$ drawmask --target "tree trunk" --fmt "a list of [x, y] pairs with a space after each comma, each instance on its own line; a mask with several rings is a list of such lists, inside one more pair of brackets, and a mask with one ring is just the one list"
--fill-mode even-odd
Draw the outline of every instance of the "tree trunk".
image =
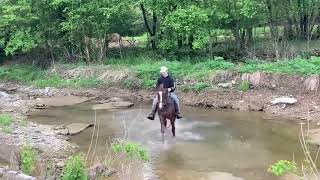
[[85, 46], [86, 61], [86, 62], [90, 62], [91, 61], [90, 54], [90, 38], [85, 36], [84, 38]]
[[141, 9], [144, 21], [145, 26], [150, 36], [150, 41], [152, 49], [155, 50], [156, 48], [156, 43], [155, 38], [157, 27], [157, 17], [155, 12], [153, 12], [153, 19], [152, 30], [150, 27], [147, 17], [145, 8], [143, 4], [141, 2], [140, 6], [140, 10]]
[[245, 42], [246, 46], [250, 47], [248, 46], [251, 46], [253, 43], [253, 27], [248, 27], [246, 30], [246, 44]]
[[234, 31], [233, 30], [236, 46], [237, 50], [240, 50], [241, 46], [240, 31], [240, 20], [236, 20], [236, 22], [235, 26]]
[[183, 45], [183, 41], [181, 36], [179, 36], [177, 37], [178, 49], [181, 49]]
[[190, 49], [193, 49], [194, 36], [192, 35], [190, 35], [188, 41], [188, 45]]
[[276, 31], [275, 24], [273, 17], [272, 10], [272, 4], [271, 0], [267, 0], [267, 6], [269, 17], [269, 23], [270, 27], [271, 35], [272, 40], [275, 40], [276, 38], [276, 33], [277, 35]]

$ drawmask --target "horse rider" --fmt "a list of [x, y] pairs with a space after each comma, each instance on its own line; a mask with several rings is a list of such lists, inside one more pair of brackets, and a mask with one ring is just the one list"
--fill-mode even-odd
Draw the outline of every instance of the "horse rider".
[[[168, 68], [164, 66], [162, 66], [160, 70], [160, 74], [161, 74], [160, 78], [157, 80], [156, 87], [158, 88], [162, 83], [163, 87], [167, 89], [171, 98], [172, 98], [174, 102], [177, 115], [177, 119], [181, 119], [182, 117], [180, 111], [180, 107], [179, 100], [177, 96], [174, 92], [176, 88], [175, 83], [173, 79], [168, 73]], [[152, 111], [147, 118], [154, 121], [158, 100], [156, 96], [153, 100]]]

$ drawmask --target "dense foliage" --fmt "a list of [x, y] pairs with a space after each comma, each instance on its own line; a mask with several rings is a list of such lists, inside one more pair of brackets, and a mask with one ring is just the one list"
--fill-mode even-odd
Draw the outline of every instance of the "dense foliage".
[[[166, 53], [186, 50], [190, 52], [198, 50], [207, 54], [215, 55], [215, 49], [224, 50], [228, 52], [235, 51], [237, 56], [244, 53], [255, 56], [257, 52], [251, 49], [258, 46], [261, 39], [269, 43], [261, 48], [271, 57], [290, 57], [296, 55], [287, 49], [286, 42], [295, 39], [301, 39], [309, 42], [313, 39], [320, 37], [319, 17], [320, 1], [314, 0], [288, 0], [284, 1], [268, 0], [168, 0], [164, 1], [144, 0], [133, 1], [129, 0], [28, 0], [1, 0], [0, 5], [0, 57], [24, 53], [32, 53], [37, 49], [41, 49], [41, 54], [48, 54], [47, 58], [52, 60], [61, 59], [71, 62], [82, 60], [89, 62], [105, 60], [108, 53], [108, 45], [111, 33], [118, 33], [122, 36], [139, 36], [144, 33], [148, 34], [146, 46], [155, 49], [161, 49]], [[221, 47], [221, 43], [228, 44]], [[305, 45], [309, 47], [310, 43]]]

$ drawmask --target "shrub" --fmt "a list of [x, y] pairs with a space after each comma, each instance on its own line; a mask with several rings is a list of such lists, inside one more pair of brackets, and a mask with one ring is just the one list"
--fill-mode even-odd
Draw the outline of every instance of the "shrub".
[[31, 172], [35, 167], [37, 159], [37, 155], [36, 151], [29, 146], [26, 146], [22, 148], [21, 153], [22, 169], [25, 174], [30, 174]]
[[83, 153], [78, 155], [72, 156], [68, 161], [64, 170], [63, 179], [64, 180], [88, 180], [88, 178], [86, 170], [86, 164]]
[[275, 175], [277, 176], [281, 176], [285, 174], [286, 173], [290, 172], [291, 173], [297, 173], [297, 166], [295, 162], [291, 161], [283, 160], [279, 160], [279, 161], [269, 167], [268, 172], [270, 172]]

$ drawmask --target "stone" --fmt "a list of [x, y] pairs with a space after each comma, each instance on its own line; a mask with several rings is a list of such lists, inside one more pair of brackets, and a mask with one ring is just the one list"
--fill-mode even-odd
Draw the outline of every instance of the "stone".
[[86, 129], [95, 125], [91, 124], [87, 124], [79, 123], [72, 123], [65, 126], [68, 129], [69, 135], [75, 135], [80, 133]]
[[308, 91], [316, 91], [316, 92], [318, 91], [320, 82], [319, 82], [320, 80], [319, 75], [313, 75], [311, 76], [305, 80], [304, 84], [304, 88]]
[[222, 172], [211, 172], [213, 173], [208, 173], [208, 180], [244, 180], [244, 178], [237, 177], [230, 173]]
[[99, 163], [95, 165], [91, 167], [90, 166], [89, 176], [90, 178], [88, 179], [93, 180], [97, 179], [97, 177], [101, 176], [105, 177], [109, 177], [115, 173], [116, 171], [114, 169], [110, 168], [109, 169], [106, 165]]
[[87, 97], [71, 96], [56, 96], [58, 97], [54, 97], [39, 99], [37, 99], [37, 104], [44, 104], [46, 106], [58, 107], [61, 106], [67, 106], [79, 104], [90, 100], [91, 99]]
[[299, 180], [302, 178], [294, 174], [284, 174], [281, 178], [281, 180]]
[[320, 126], [320, 121], [318, 121], [316, 125], [319, 126]]
[[277, 98], [272, 101], [271, 102], [272, 105], [281, 104], [293, 104], [297, 103], [297, 99], [289, 97], [279, 97], [281, 98]]
[[122, 101], [118, 101], [120, 102], [112, 102], [101, 104], [97, 104], [92, 106], [92, 109], [95, 110], [104, 110], [117, 109], [128, 108], [133, 106], [134, 104], [130, 102]]
[[36, 180], [36, 178], [34, 177], [23, 174], [19, 174], [17, 177], [17, 180]]
[[232, 88], [233, 86], [232, 82], [228, 82], [230, 83], [220, 83], [219, 82], [218, 87], [227, 88]]

